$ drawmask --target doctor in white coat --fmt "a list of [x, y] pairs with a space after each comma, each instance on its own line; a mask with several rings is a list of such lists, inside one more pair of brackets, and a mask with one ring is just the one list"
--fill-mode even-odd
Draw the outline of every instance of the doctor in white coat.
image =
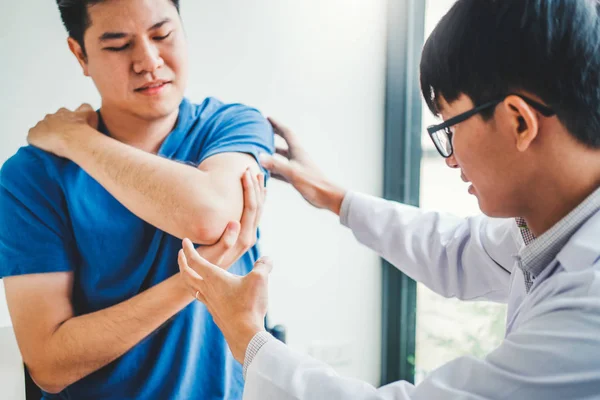
[[440, 154], [446, 158], [449, 167], [461, 169], [462, 179], [472, 183], [468, 191], [477, 197], [483, 215], [466, 219], [420, 209], [339, 188], [324, 177], [290, 130], [271, 120], [277, 134], [284, 138], [289, 147], [277, 150], [282, 157], [265, 157], [261, 162], [277, 177], [288, 182], [313, 205], [339, 214], [341, 224], [351, 229], [359, 242], [369, 247], [405, 273], [443, 296], [469, 300], [485, 299], [509, 304], [505, 339], [499, 347], [483, 359], [462, 356], [431, 373], [418, 387], [403, 381], [378, 388], [356, 380], [339, 377], [329, 366], [292, 350], [266, 333], [262, 322], [267, 309], [267, 284], [272, 262], [262, 258], [247, 277], [237, 277], [203, 259], [186, 239], [179, 257], [180, 270], [195, 296], [207, 306], [223, 333], [236, 359], [244, 365], [246, 400], [339, 399], [600, 399], [600, 51], [600, 6], [597, 0], [460, 0], [435, 29], [425, 46], [421, 64], [421, 85], [429, 108], [446, 122], [427, 128]]

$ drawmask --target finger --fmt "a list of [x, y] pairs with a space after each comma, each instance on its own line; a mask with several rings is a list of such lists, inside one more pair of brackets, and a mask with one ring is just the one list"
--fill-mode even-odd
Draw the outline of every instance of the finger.
[[85, 103], [81, 105], [75, 110], [75, 111], [84, 115], [88, 124], [95, 129], [97, 129], [98, 125], [98, 116], [97, 112], [93, 109], [91, 105]]
[[290, 129], [278, 121], [271, 117], [267, 117], [268, 120], [272, 126], [275, 134], [283, 138], [290, 146], [290, 147], [297, 143], [296, 135]]
[[271, 176], [271, 178], [287, 183], [291, 183], [283, 176], [278, 174], [272, 173]]
[[94, 110], [91, 105], [87, 103], [83, 103], [74, 111], [77, 112], [87, 112], [94, 111]]
[[278, 154], [286, 158], [286, 159], [290, 159], [290, 153], [289, 149], [281, 147], [276, 147], [276, 154]]
[[265, 179], [265, 175], [264, 173], [260, 173], [258, 176], [258, 183], [260, 191], [260, 200], [264, 200], [266, 196], [266, 191], [267, 189]]
[[234, 246], [237, 241], [240, 231], [240, 223], [237, 221], [232, 221], [227, 224], [224, 232], [217, 243], [209, 247], [204, 247], [202, 251], [198, 251], [205, 259], [210, 259], [212, 263], [217, 264], [219, 263], [214, 261], [217, 259], [222, 259], [226, 252]]
[[263, 277], [267, 277], [271, 272], [273, 268], [273, 263], [270, 257], [265, 256], [258, 259], [254, 265], [252, 272], [262, 275]]
[[189, 267], [180, 268], [180, 273], [182, 274], [183, 278], [187, 285], [190, 293], [195, 299], [207, 305], [207, 298], [202, 290], [203, 289], [195, 289], [195, 287], [199, 285], [190, 284], [191, 280], [200, 278], [195, 271]]
[[279, 158], [265, 154], [263, 154], [260, 159], [261, 165], [270, 171], [274, 174], [282, 177], [289, 182], [291, 178], [294, 173], [294, 169], [288, 160], [283, 160]]
[[[262, 173], [260, 173], [252, 176], [253, 187], [255, 192], [256, 203], [256, 208], [252, 225], [252, 230], [248, 232], [249, 236], [249, 241], [246, 243], [248, 247], [253, 246], [256, 242], [257, 229], [257, 225], [259, 220], [262, 207], [262, 195], [261, 179]], [[264, 187], [264, 181], [263, 179], [262, 184]]]
[[264, 174], [258, 174], [258, 208], [256, 213], [254, 225], [255, 231], [258, 228], [264, 207], [264, 203], [266, 199], [266, 194], [265, 179]]
[[254, 223], [257, 207], [257, 203], [256, 192], [254, 188], [253, 178], [252, 177], [248, 169], [244, 175], [243, 181], [244, 199], [244, 207], [241, 219], [241, 229], [240, 238], [243, 242], [248, 239], [248, 229], [252, 229]]
[[229, 222], [223, 235], [220, 241], [222, 246], [222, 251], [225, 252], [233, 247], [237, 241], [240, 231], [240, 222], [236, 221]]
[[185, 256], [183, 250], [180, 250], [178, 254], [178, 263], [180, 272], [185, 282], [196, 299], [205, 302], [204, 289], [204, 285], [205, 283], [201, 276], [197, 274], [194, 270], [189, 267]]
[[224, 232], [218, 242], [211, 246], [204, 246], [196, 249], [199, 254], [211, 263], [220, 267], [225, 267], [229, 266], [225, 262], [231, 249], [235, 247], [240, 233], [240, 223], [237, 221], [232, 221], [227, 224]]
[[188, 266], [189, 266], [201, 276], [205, 280], [214, 277], [220, 270], [220, 268], [216, 267], [200, 256], [189, 239], [183, 239], [183, 252], [187, 261]]
[[260, 210], [262, 198], [262, 188], [263, 186], [264, 187], [264, 179], [262, 182], [262, 186], [261, 185], [261, 179], [262, 173], [259, 173], [255, 175], [253, 173], [252, 178], [253, 188], [255, 193], [256, 205], [256, 215]]
[[264, 202], [266, 201], [267, 193], [266, 178], [264, 174], [262, 174], [261, 179], [262, 201], [264, 207]]

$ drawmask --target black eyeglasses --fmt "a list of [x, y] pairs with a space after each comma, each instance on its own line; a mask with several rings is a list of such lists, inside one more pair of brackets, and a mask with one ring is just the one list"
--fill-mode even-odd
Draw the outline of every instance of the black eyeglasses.
[[436, 148], [442, 157], [449, 158], [453, 153], [452, 137], [453, 133], [452, 127], [487, 109], [494, 107], [503, 101], [507, 97], [511, 95], [515, 95], [521, 98], [533, 108], [540, 112], [543, 116], [548, 117], [555, 115], [555, 113], [551, 108], [524, 96], [517, 94], [509, 94], [499, 99], [485, 103], [450, 119], [441, 124], [429, 126], [427, 130]]

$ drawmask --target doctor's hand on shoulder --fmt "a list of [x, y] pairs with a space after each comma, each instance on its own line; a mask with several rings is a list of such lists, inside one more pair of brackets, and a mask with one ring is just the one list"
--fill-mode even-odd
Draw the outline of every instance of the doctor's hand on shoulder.
[[318, 208], [327, 209], [339, 215], [341, 207], [346, 191], [329, 181], [312, 160], [301, 144], [297, 135], [288, 128], [272, 118], [268, 118], [273, 128], [275, 134], [283, 139], [284, 145], [276, 145], [276, 155], [261, 155], [261, 163], [263, 167], [269, 170], [274, 178], [291, 184], [309, 203]]

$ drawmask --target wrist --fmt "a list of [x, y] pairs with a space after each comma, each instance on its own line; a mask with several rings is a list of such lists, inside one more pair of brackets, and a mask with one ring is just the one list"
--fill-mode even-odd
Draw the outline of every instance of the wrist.
[[236, 329], [236, 336], [229, 344], [231, 350], [234, 357], [239, 363], [243, 365], [245, 360], [246, 352], [253, 338], [260, 332], [267, 332], [263, 327], [258, 327], [250, 325], [247, 325], [241, 329]]
[[60, 151], [62, 156], [78, 164], [77, 159], [85, 156], [86, 149], [91, 146], [86, 146], [86, 143], [90, 140], [96, 138], [96, 135], [103, 135], [89, 125], [85, 125], [80, 129], [76, 131], [70, 130], [66, 130], [62, 136], [61, 147]]
[[171, 277], [172, 282], [173, 286], [173, 290], [181, 300], [190, 303], [195, 300], [194, 294], [192, 293], [189, 286], [188, 286], [180, 272]]
[[326, 200], [324, 201], [326, 208], [335, 214], [339, 216], [341, 211], [341, 207], [345, 196], [347, 192], [346, 190], [336, 186], [332, 184], [327, 184], [323, 189], [323, 195]]

